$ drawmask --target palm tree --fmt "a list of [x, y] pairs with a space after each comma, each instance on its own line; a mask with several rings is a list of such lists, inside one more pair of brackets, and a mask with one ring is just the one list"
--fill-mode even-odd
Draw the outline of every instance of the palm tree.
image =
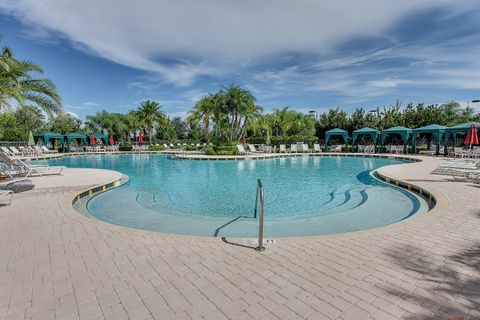
[[216, 105], [211, 96], [205, 96], [207, 97], [202, 97], [198, 103], [187, 113], [189, 114], [187, 120], [191, 123], [202, 123], [204, 131], [204, 136], [208, 144], [210, 142], [209, 135], [210, 122], [214, 117], [214, 113]]
[[0, 56], [0, 107], [9, 105], [9, 100], [15, 100], [22, 107], [32, 104], [47, 112], [49, 116], [53, 113], [58, 113], [61, 109], [61, 100], [54, 84], [49, 79], [36, 78], [29, 73], [34, 72], [43, 73], [41, 67], [29, 61], [21, 61], [14, 58], [11, 50], [7, 47], [3, 47]]
[[277, 126], [283, 136], [286, 136], [287, 134], [291, 129], [294, 125], [294, 120], [292, 114], [292, 112], [290, 111], [288, 106], [281, 109], [275, 109], [273, 112], [274, 122], [276, 126]]
[[231, 85], [228, 87], [223, 87], [220, 92], [220, 93], [223, 98], [224, 110], [227, 115], [228, 123], [229, 140], [231, 141], [240, 138], [245, 139], [245, 128], [251, 118], [259, 114], [260, 108], [255, 104], [256, 100], [250, 91], [243, 89], [238, 86]]
[[165, 113], [159, 109], [161, 109], [161, 105], [157, 102], [148, 100], [141, 102], [140, 107], [134, 111], [134, 116], [147, 132], [149, 137], [149, 143], [151, 146], [152, 142], [153, 131], [156, 124], [163, 124], [166, 120]]

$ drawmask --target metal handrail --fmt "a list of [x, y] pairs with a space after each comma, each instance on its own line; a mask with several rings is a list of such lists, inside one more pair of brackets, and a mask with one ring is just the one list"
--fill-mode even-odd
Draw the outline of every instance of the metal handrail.
[[263, 186], [260, 179], [258, 179], [257, 184], [257, 188], [255, 206], [254, 217], [257, 218], [257, 210], [259, 201], [260, 199], [259, 215], [258, 213], [259, 224], [258, 245], [255, 249], [255, 250], [259, 252], [262, 252], [266, 249], [263, 245], [263, 235], [264, 213], [264, 191]]

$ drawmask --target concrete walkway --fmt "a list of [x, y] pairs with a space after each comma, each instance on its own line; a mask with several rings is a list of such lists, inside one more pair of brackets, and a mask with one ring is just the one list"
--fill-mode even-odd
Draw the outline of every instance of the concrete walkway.
[[63, 176], [33, 178], [36, 189], [14, 196], [11, 206], [0, 208], [0, 319], [275, 319], [379, 319], [444, 319], [456, 315], [471, 319], [480, 319], [480, 186], [472, 183], [453, 181], [448, 177], [433, 175], [429, 173], [441, 160], [427, 157], [423, 162], [380, 168], [381, 174], [405, 180], [431, 191], [438, 199], [438, 206], [429, 213], [394, 225], [368, 231], [330, 236], [303, 238], [280, 238], [262, 254], [243, 244], [243, 239], [222, 239], [170, 235], [123, 228], [86, 218], [71, 209], [72, 198], [87, 187], [116, 180], [120, 176], [117, 172], [88, 169], [68, 169]]

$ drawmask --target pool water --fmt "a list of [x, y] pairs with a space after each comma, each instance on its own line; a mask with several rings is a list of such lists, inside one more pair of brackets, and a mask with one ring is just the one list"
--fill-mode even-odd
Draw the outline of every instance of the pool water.
[[122, 187], [97, 195], [84, 205], [87, 213], [93, 217], [114, 224], [148, 230], [182, 234], [217, 236], [231, 236], [252, 237], [256, 235], [258, 222], [254, 217], [257, 179], [261, 179], [265, 192], [265, 233], [268, 237], [319, 235], [361, 230], [391, 224], [428, 210], [428, 205], [425, 200], [411, 193], [377, 180], [371, 176], [372, 170], [387, 165], [405, 163], [401, 160], [367, 157], [330, 157], [310, 156], [252, 160], [218, 161], [182, 160], [158, 154], [96, 155], [69, 157], [49, 161], [49, 165], [63, 165], [70, 167], [113, 169], [128, 175], [131, 180]]

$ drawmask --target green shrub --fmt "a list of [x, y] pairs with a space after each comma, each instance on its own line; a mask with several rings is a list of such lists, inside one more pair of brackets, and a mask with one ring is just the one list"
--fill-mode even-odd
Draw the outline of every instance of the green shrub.
[[119, 151], [132, 151], [133, 147], [130, 145], [126, 146], [119, 146]]
[[185, 150], [188, 151], [195, 151], [199, 149], [198, 147], [190, 145], [186, 145], [188, 146], [185, 146]]
[[216, 154], [214, 150], [212, 149], [214, 148], [210, 148], [206, 150], [206, 155], [214, 155]]
[[163, 146], [150, 145], [148, 148], [149, 151], [164, 151], [165, 149], [165, 147]]

